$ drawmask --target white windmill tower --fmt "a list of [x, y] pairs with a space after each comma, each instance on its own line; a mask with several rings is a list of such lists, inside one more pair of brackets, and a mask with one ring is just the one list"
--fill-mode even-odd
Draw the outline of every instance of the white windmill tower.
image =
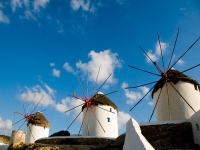
[[42, 112], [36, 112], [36, 113], [31, 115], [30, 118], [27, 123], [26, 135], [25, 142], [28, 143], [34, 143], [37, 139], [45, 137], [48, 137], [49, 135], [50, 124], [45, 117]]
[[72, 108], [66, 111], [65, 112], [65, 113], [70, 111], [81, 106], [82, 106], [82, 108], [78, 114], [68, 127], [68, 130], [71, 126], [80, 115], [82, 112], [83, 114], [82, 123], [78, 134], [79, 136], [81, 131], [83, 137], [84, 136], [105, 137], [115, 138], [118, 136], [118, 132], [117, 115], [118, 109], [116, 105], [105, 96], [116, 92], [118, 91], [114, 91], [109, 93], [104, 94], [100, 92], [99, 91], [111, 76], [112, 74], [109, 75], [100, 86], [96, 92], [94, 92], [97, 84], [98, 78], [100, 75], [100, 66], [99, 69], [97, 73], [96, 80], [93, 87], [92, 88], [90, 97], [88, 97], [88, 81], [89, 75], [87, 75], [87, 86], [86, 91], [85, 93], [84, 88], [81, 83], [79, 79], [78, 74], [77, 76], [79, 83], [79, 87], [81, 90], [83, 96], [82, 98], [76, 95], [77, 94], [69, 95], [70, 96], [71, 96], [83, 102], [83, 103]]
[[[15, 142], [16, 141], [18, 142], [23, 141], [24, 143], [24, 137], [23, 133], [19, 131], [22, 126], [26, 123], [27, 127], [26, 128], [25, 142], [28, 143], [33, 143], [38, 139], [44, 137], [48, 137], [49, 133], [50, 125], [48, 121], [46, 119], [44, 115], [40, 112], [33, 113], [36, 109], [42, 100], [44, 96], [43, 94], [41, 98], [38, 102], [31, 112], [32, 113], [28, 113], [28, 112], [29, 111], [25, 110], [25, 106], [23, 104], [24, 113], [16, 112], [13, 113], [15, 114], [19, 114], [17, 115], [22, 116], [22, 118], [14, 123], [13, 124], [12, 126], [14, 126], [22, 121], [23, 121], [22, 125], [21, 123], [18, 129], [13, 131], [13, 136], [11, 142]], [[29, 103], [27, 108], [28, 110], [29, 105]]]
[[156, 108], [156, 120], [159, 121], [174, 120], [183, 119], [187, 119], [191, 117], [196, 111], [200, 110], [200, 87], [197, 81], [191, 78], [180, 72], [173, 69], [170, 69], [157, 83], [154, 88], [152, 94]]
[[161, 78], [156, 81], [136, 86], [128, 87], [124, 89], [133, 88], [137, 88], [142, 86], [146, 86], [152, 84], [154, 84], [146, 94], [130, 109], [130, 111], [134, 108], [152, 91], [152, 95], [154, 102], [154, 108], [149, 120], [150, 122], [155, 110], [156, 112], [156, 121], [165, 121], [183, 119], [187, 119], [191, 117], [194, 113], [200, 110], [200, 87], [198, 82], [182, 73], [193, 69], [196, 67], [200, 66], [200, 64], [194, 66], [188, 69], [181, 72], [174, 70], [173, 68], [182, 58], [200, 39], [199, 37], [191, 44], [181, 56], [171, 65], [172, 59], [174, 55], [174, 52], [178, 38], [179, 33], [179, 29], [178, 29], [173, 47], [172, 51], [167, 68], [165, 68], [161, 41], [160, 40], [159, 34], [157, 34], [158, 40], [158, 46], [160, 49], [160, 55], [162, 59], [162, 67], [158, 66], [158, 64], [154, 61], [151, 58], [145, 50], [140, 46], [140, 48], [146, 56], [152, 63], [155, 67], [159, 73], [156, 73], [128, 65], [130, 67], [143, 72], [158, 76]]
[[116, 105], [100, 92], [98, 92], [90, 101], [90, 103], [84, 103], [86, 104], [82, 107], [83, 113], [83, 118], [82, 125], [83, 123], [82, 132], [82, 136], [86, 136], [105, 137], [115, 138], [118, 136], [118, 132], [117, 115], [118, 109]]

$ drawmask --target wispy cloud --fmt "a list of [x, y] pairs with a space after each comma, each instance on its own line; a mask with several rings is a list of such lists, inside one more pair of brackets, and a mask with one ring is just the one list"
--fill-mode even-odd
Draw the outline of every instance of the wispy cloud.
[[51, 0], [36, 0], [30, 1], [32, 0], [11, 0], [11, 3], [10, 3], [13, 13], [15, 13], [19, 8], [23, 14], [21, 14], [20, 13], [19, 18], [24, 19], [38, 20], [37, 19], [36, 15], [37, 16], [41, 16], [39, 15], [38, 15], [42, 9], [45, 9], [47, 5], [50, 1]]
[[4, 23], [9, 24], [10, 22], [9, 18], [4, 14], [2, 8], [3, 10], [3, 6], [4, 7], [2, 3], [0, 1], [0, 23]]
[[90, 12], [94, 12], [95, 10], [94, 4], [93, 6], [90, 1], [91, 0], [71, 0], [70, 2], [71, 8], [75, 11], [80, 10], [78, 9], [82, 9], [84, 11]]
[[50, 67], [56, 66], [55, 65], [55, 63], [50, 63]]
[[50, 0], [34, 0], [33, 5], [34, 10], [35, 12], [39, 12], [42, 7], [43, 9], [46, 8], [47, 2], [48, 4]]
[[64, 69], [68, 72], [75, 74], [75, 72], [73, 68], [72, 68], [68, 62], [65, 62], [63, 66]]
[[[52, 93], [54, 93], [52, 89], [48, 86], [46, 84], [45, 88], [43, 88], [39, 85], [35, 85], [35, 86], [28, 88], [30, 87], [25, 87], [25, 89], [22, 93], [21, 92], [18, 96], [21, 101], [31, 102], [35, 104], [35, 105], [41, 100], [41, 102], [38, 104], [41, 106], [42, 106], [46, 107], [50, 105], [51, 106], [55, 105], [55, 101], [53, 100]], [[42, 100], [41, 99], [42, 98]]]
[[52, 75], [55, 77], [59, 78], [60, 76], [61, 71], [54, 68], [52, 71]]
[[146, 86], [138, 88], [138, 90], [140, 90], [139, 92], [135, 92], [128, 89], [124, 89], [127, 87], [128, 87], [128, 84], [125, 82], [123, 82], [121, 86], [122, 90], [123, 88], [125, 93], [125, 97], [127, 98], [126, 103], [129, 105], [131, 105], [135, 103], [143, 97], [149, 90], [149, 88], [145, 87]]

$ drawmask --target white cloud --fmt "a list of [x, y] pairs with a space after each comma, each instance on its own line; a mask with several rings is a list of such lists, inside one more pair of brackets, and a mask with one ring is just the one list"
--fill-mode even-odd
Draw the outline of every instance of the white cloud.
[[[107, 81], [107, 83], [113, 84], [117, 82], [117, 80], [114, 76], [114, 72], [116, 68], [120, 68], [121, 66], [121, 61], [117, 58], [118, 54], [117, 53], [113, 53], [109, 50], [100, 51], [99, 53], [92, 50], [88, 55], [91, 60], [87, 63], [83, 63], [80, 61], [76, 63], [76, 67], [82, 71], [82, 72], [86, 74], [88, 73], [89, 75], [89, 80], [94, 82], [96, 80], [97, 76], [98, 75], [98, 79], [97, 83], [101, 83], [105, 81], [106, 78], [108, 78], [109, 74], [112, 73], [112, 75]], [[101, 67], [100, 71], [99, 71], [99, 66], [101, 66]], [[98, 70], [99, 72], [99, 76], [98, 74]]]
[[[30, 88], [26, 87], [26, 90], [20, 94], [18, 96], [21, 101], [25, 101], [34, 103], [35, 105], [38, 104], [39, 100], [40, 101], [39, 105], [42, 106], [46, 107], [50, 105], [54, 106], [55, 102], [50, 94], [46, 93], [49, 92], [49, 91], [46, 92], [45, 90], [40, 87], [42, 86], [37, 85], [35, 86], [34, 86]], [[42, 101], [41, 99], [42, 97]]]
[[81, 7], [83, 11], [94, 12], [95, 10], [95, 8], [92, 4], [91, 6], [90, 0], [71, 0], [70, 4], [73, 10], [76, 11], [80, 9]]
[[75, 73], [74, 69], [70, 66], [68, 62], [65, 62], [65, 64], [63, 66], [64, 69], [68, 72], [75, 74]]
[[25, 10], [24, 12], [24, 16], [20, 16], [21, 19], [26, 19], [37, 20], [35, 16], [32, 11], [28, 10]]
[[47, 2], [48, 4], [50, 0], [36, 0], [33, 2], [34, 10], [35, 12], [39, 12], [40, 10], [40, 8], [45, 8], [47, 4]]
[[126, 82], [123, 82], [121, 88], [122, 86], [122, 90], [123, 88], [125, 93], [125, 95], [127, 99], [126, 103], [129, 105], [131, 105], [135, 103], [143, 97], [149, 90], [150, 89], [144, 86], [139, 88], [137, 88], [141, 91], [139, 92], [135, 92], [128, 89], [124, 89], [125, 88], [129, 86], [128, 85]]
[[3, 120], [0, 116], [0, 132], [9, 133], [11, 133], [12, 129], [12, 121], [8, 119], [4, 121]]
[[59, 78], [60, 76], [60, 70], [58, 70], [54, 68], [52, 71], [53, 76]]
[[181, 58], [177, 63], [177, 64], [182, 65], [184, 62]]
[[127, 122], [130, 118], [132, 118], [129, 114], [122, 111], [119, 111], [118, 114], [118, 129], [126, 128], [125, 127], [125, 126]]
[[151, 106], [154, 106], [154, 102], [152, 101], [151, 101], [147, 103]]
[[5, 23], [9, 24], [10, 22], [9, 18], [5, 15], [4, 14], [2, 10], [1, 10], [3, 7], [3, 5], [0, 1], [0, 23]]
[[21, 8], [22, 7], [22, 3], [21, 0], [11, 0], [11, 4], [12, 10], [14, 13], [17, 7]]
[[56, 92], [55, 90], [54, 90], [45, 83], [44, 86], [47, 90], [50, 95], [54, 96]]
[[56, 66], [55, 65], [55, 63], [50, 63], [50, 67]]

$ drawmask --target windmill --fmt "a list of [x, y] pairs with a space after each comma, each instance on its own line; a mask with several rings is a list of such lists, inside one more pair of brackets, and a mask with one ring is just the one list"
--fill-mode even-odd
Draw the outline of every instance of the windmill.
[[159, 34], [157, 34], [157, 38], [159, 45], [160, 52], [162, 60], [162, 67], [159, 66], [157, 62], [155, 62], [141, 46], [139, 46], [142, 51], [155, 67], [159, 73], [156, 73], [146, 70], [133, 66], [129, 65], [129, 67], [152, 75], [159, 76], [160, 79], [156, 81], [143, 84], [137, 86], [133, 86], [127, 87], [124, 89], [136, 88], [149, 85], [154, 84], [150, 89], [130, 110], [131, 112], [152, 90], [152, 97], [154, 100], [154, 108], [151, 114], [149, 121], [150, 122], [155, 111], [156, 111], [156, 121], [163, 121], [181, 119], [186, 119], [192, 116], [196, 111], [200, 110], [200, 87], [198, 82], [184, 74], [183, 73], [200, 66], [200, 64], [194, 66], [190, 68], [180, 72], [173, 68], [182, 58], [190, 50], [191, 50], [194, 45], [199, 41], [200, 37], [197, 38], [185, 51], [171, 66], [173, 56], [175, 51], [179, 35], [180, 30], [178, 29], [175, 40], [173, 46], [171, 55], [166, 70], [165, 66], [162, 46]]
[[100, 67], [99, 67], [95, 82], [91, 91], [91, 95], [89, 98], [88, 89], [88, 76], [87, 74], [86, 91], [88, 92], [85, 92], [84, 88], [82, 85], [78, 76], [77, 77], [81, 91], [84, 96], [84, 98], [81, 97], [76, 95], [77, 94], [69, 95], [79, 100], [83, 102], [83, 103], [74, 107], [70, 109], [65, 112], [66, 113], [72, 110], [81, 106], [82, 106], [82, 108], [78, 114], [68, 127], [68, 130], [80, 115], [82, 112], [83, 114], [82, 123], [78, 134], [79, 136], [81, 131], [82, 132], [82, 136], [86, 136], [105, 137], [111, 137], [115, 138], [118, 136], [117, 115], [118, 109], [116, 105], [110, 100], [105, 96], [116, 92], [118, 91], [116, 91], [110, 92], [106, 94], [104, 94], [101, 92], [99, 92], [100, 90], [105, 84], [111, 76], [112, 74], [109, 75], [95, 92], [95, 88], [98, 81], [98, 79], [100, 72]]
[[26, 130], [25, 142], [28, 143], [33, 143], [39, 138], [43, 137], [47, 137], [49, 133], [50, 124], [48, 122], [42, 113], [42, 112], [43, 111], [34, 113], [34, 112], [42, 100], [44, 96], [43, 94], [41, 98], [31, 112], [29, 113], [25, 110], [27, 110], [29, 106], [28, 104], [27, 109], [25, 109], [24, 103], [23, 106], [24, 113], [16, 112], [13, 113], [16, 114], [20, 116], [22, 116], [22, 118], [14, 123], [13, 124], [12, 126], [15, 126], [16, 124], [20, 124], [18, 128], [15, 132], [18, 132], [26, 122], [27, 125]]

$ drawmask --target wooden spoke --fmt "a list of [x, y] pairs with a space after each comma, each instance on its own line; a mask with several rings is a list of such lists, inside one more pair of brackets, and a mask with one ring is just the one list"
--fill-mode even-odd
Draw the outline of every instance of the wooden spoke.
[[81, 113], [82, 111], [82, 109], [79, 113], [71, 123], [68, 127], [67, 129], [69, 129], [71, 126], [79, 116]]
[[85, 104], [86, 103], [82, 103], [82, 104], [76, 106], [66, 111], [65, 112], [65, 113], [71, 111], [72, 110]]
[[135, 88], [136, 88], [148, 85], [159, 82], [157, 81], [153, 81], [155, 82], [152, 82], [140, 85], [132, 87], [127, 87], [124, 89]]
[[157, 33], [159, 44], [160, 50], [161, 52], [162, 62], [164, 73], [165, 71], [164, 60], [163, 55], [162, 48], [160, 40], [160, 37], [158, 33]]
[[170, 83], [170, 84], [173, 88], [179, 95], [180, 97], [181, 95], [181, 97], [190, 108], [195, 112], [196, 112], [193, 108], [187, 101], [180, 93], [173, 85], [172, 83], [169, 82], [167, 83]]
[[132, 109], [133, 109], [146, 97], [155, 86], [155, 84], [142, 98], [129, 110], [132, 111]]
[[181, 72], [182, 73], [183, 73], [190, 70], [195, 68], [199, 66], [200, 66], [200, 64], [199, 64], [197, 65], [196, 65], [192, 67]]
[[178, 38], [179, 32], [179, 27], [178, 30], [175, 41], [172, 52], [169, 62], [167, 69], [168, 70], [169, 70], [170, 64], [172, 60], [172, 58], [174, 54], [174, 52]]
[[159, 74], [158, 74], [144, 70], [130, 65], [127, 66], [135, 69], [138, 70], [151, 74], [158, 76], [162, 76]]
[[174, 67], [174, 66], [186, 53], [199, 41], [200, 37], [198, 38], [197, 39], [184, 53], [176, 60], [178, 61], [174, 61], [176, 62], [170, 67], [170, 69]]

